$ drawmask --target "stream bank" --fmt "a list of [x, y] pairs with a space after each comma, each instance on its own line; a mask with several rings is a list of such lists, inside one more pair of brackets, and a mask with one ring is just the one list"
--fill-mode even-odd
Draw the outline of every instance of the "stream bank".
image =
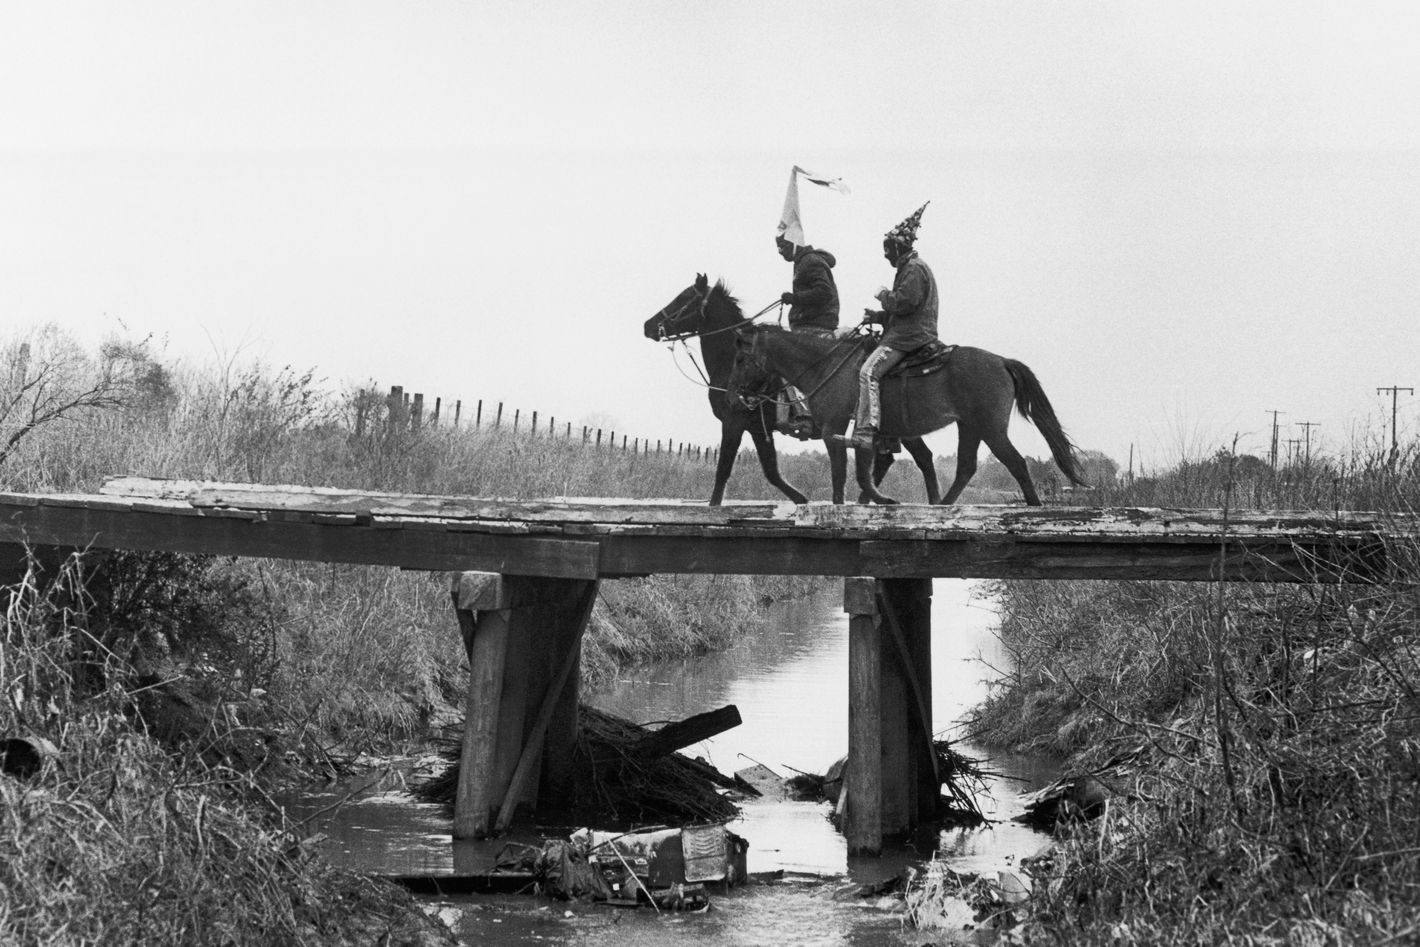
[[[1010, 869], [1046, 844], [1047, 837], [1009, 820], [1022, 812], [1027, 795], [1056, 775], [1054, 760], [1026, 754], [992, 755], [987, 768], [996, 773], [980, 806], [991, 822], [981, 828], [922, 833], [874, 859], [847, 858], [845, 842], [829, 822], [828, 804], [768, 796], [745, 802], [730, 829], [748, 840], [750, 874], [778, 878], [715, 896], [706, 914], [675, 916], [514, 895], [437, 896], [426, 899], [426, 908], [442, 913], [466, 943], [597, 943], [642, 944], [710, 943], [924, 944], [943, 933], [904, 929], [901, 895], [860, 896], [937, 852], [957, 870], [989, 875]], [[676, 719], [731, 703], [739, 707], [745, 723], [690, 750], [727, 773], [760, 764], [786, 778], [798, 771], [823, 773], [847, 748], [847, 623], [837, 591], [771, 606], [763, 627], [726, 651], [637, 669], [585, 694], [592, 705], [643, 723]], [[580, 826], [543, 825], [499, 840], [452, 841], [447, 807], [414, 801], [406, 790], [411, 774], [391, 774], [335, 812], [317, 819], [328, 858], [348, 867], [383, 875], [467, 874], [490, 869], [504, 843], [565, 837]], [[994, 636], [997, 615], [980, 582], [934, 582], [933, 713], [939, 732], [984, 698], [993, 670], [1008, 663]], [[292, 816], [304, 817], [337, 800], [339, 791], [295, 801]], [[989, 756], [983, 749], [956, 743], [956, 749], [979, 759]]]

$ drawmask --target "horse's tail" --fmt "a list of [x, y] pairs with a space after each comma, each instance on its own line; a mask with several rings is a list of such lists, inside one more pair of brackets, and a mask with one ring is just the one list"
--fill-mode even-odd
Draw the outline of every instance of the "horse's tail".
[[1090, 486], [1083, 479], [1076, 455], [1076, 447], [1065, 432], [1037, 378], [1029, 367], [1018, 360], [1004, 359], [1005, 365], [1014, 382], [1017, 411], [1040, 431], [1051, 451], [1054, 461], [1071, 482], [1082, 487]]

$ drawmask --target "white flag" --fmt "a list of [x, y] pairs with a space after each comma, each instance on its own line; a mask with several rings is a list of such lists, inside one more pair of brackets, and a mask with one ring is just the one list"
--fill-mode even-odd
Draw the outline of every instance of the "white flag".
[[804, 236], [800, 214], [797, 182], [800, 175], [810, 182], [847, 194], [849, 190], [840, 178], [829, 178], [806, 170], [798, 166], [794, 166], [791, 173], [783, 209], [778, 227], [778, 236], [798, 246], [806, 246], [807, 242]]

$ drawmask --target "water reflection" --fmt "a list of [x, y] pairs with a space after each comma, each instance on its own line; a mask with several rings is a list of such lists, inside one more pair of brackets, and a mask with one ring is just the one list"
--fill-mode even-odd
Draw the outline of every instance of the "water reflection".
[[[585, 698], [596, 707], [642, 723], [677, 719], [732, 703], [739, 708], [744, 724], [688, 750], [729, 773], [758, 762], [785, 776], [798, 772], [822, 773], [846, 752], [848, 727], [848, 619], [841, 606], [841, 590], [770, 608], [763, 627], [726, 652], [644, 668]], [[986, 697], [990, 680], [1009, 667], [1009, 658], [994, 633], [999, 618], [987, 583], [967, 580], [935, 580], [932, 588], [932, 714], [937, 733], [951, 737], [957, 721]], [[853, 876], [892, 874], [904, 859], [920, 860], [926, 853], [915, 850], [885, 853], [885, 859], [848, 860], [844, 840], [826, 820], [826, 806], [764, 799], [747, 804], [736, 831], [751, 840], [751, 871], [780, 870], [833, 874], [852, 870]], [[1040, 847], [1042, 837], [1008, 820], [1021, 811], [1022, 796], [1054, 776], [1052, 762], [1027, 756], [994, 754], [988, 769], [1016, 778], [991, 781], [991, 796], [980, 799], [984, 814], [1000, 822], [992, 827], [943, 833], [941, 849], [961, 859], [965, 870], [995, 870]], [[981, 759], [987, 752], [963, 742], [958, 750]]]

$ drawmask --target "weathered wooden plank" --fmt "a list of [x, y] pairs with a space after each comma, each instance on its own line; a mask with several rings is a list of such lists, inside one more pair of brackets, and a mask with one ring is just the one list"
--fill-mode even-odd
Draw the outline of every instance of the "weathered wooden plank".
[[456, 789], [453, 837], [461, 839], [485, 837], [490, 834], [496, 807], [501, 803], [501, 796], [495, 794], [494, 781], [507, 654], [509, 635], [509, 610], [482, 612], [472, 630], [472, 640], [469, 647], [470, 673], [465, 704], [465, 728], [461, 747], [459, 777]]
[[133, 502], [126, 499], [110, 498], [91, 495], [61, 494], [40, 494], [30, 495], [4, 494], [7, 500], [13, 499], [19, 502], [23, 496], [31, 501], [33, 505], [94, 509], [127, 510], [135, 508]]
[[467, 533], [382, 530], [308, 522], [273, 522], [207, 517], [178, 517], [154, 511], [122, 511], [40, 506], [15, 509], [0, 498], [0, 541], [78, 548], [86, 547], [214, 554], [342, 563], [386, 565], [435, 571], [481, 570], [514, 574], [589, 579], [599, 576], [599, 543], [536, 537]]
[[877, 580], [867, 576], [849, 576], [844, 579], [844, 610], [846, 614], [876, 616], [878, 612]]
[[662, 756], [711, 737], [741, 724], [742, 720], [737, 707], [731, 704], [715, 710], [704, 712], [666, 725], [638, 741], [629, 749], [632, 754], [643, 757], [655, 757]]
[[711, 573], [757, 575], [865, 575], [858, 550], [859, 543], [848, 540], [822, 540], [776, 537], [724, 539], [613, 536], [600, 540], [602, 574]]
[[958, 539], [987, 535], [1109, 539], [1126, 534], [1153, 542], [1215, 539], [1223, 535], [1322, 539], [1416, 530], [1414, 518], [1399, 518], [1368, 512], [1248, 511], [1050, 507], [901, 505], [889, 507], [851, 505], [738, 502], [714, 508], [683, 500], [632, 500], [597, 498], [560, 498], [525, 500], [365, 492], [300, 486], [212, 483], [115, 478], [103, 486], [104, 495], [182, 500], [201, 508], [228, 507], [381, 516], [398, 520], [407, 517], [571, 525], [648, 526], [691, 531], [697, 528], [743, 528], [761, 533], [778, 529], [880, 538], [905, 537], [915, 530], [923, 531], [921, 538]]
[[[521, 501], [372, 494], [321, 488], [213, 484], [124, 478], [108, 482], [103, 496], [0, 494], [0, 538], [63, 546], [147, 549], [392, 565], [416, 569], [471, 569], [577, 578], [671, 572], [1014, 578], [1208, 579], [1218, 574], [1220, 540], [1229, 539], [1224, 573], [1240, 579], [1264, 581], [1365, 580], [1385, 568], [1381, 537], [1415, 536], [1417, 519], [1366, 513], [1320, 513], [993, 507], [873, 507], [753, 503], [714, 508], [678, 501], [539, 500]], [[208, 492], [251, 506], [194, 505]]]
[[866, 541], [861, 544], [862, 572], [887, 577], [1114, 579], [1197, 581], [1216, 580], [1221, 574], [1242, 581], [1291, 582], [1322, 581], [1370, 581], [1384, 571], [1385, 553], [1379, 543], [1340, 541], [1335, 545], [1254, 541], [1221, 543], [1151, 544], [1147, 540], [1129, 539], [1107, 544], [1096, 541], [1073, 543], [1061, 541], [1035, 542], [1022, 539], [957, 541]]

